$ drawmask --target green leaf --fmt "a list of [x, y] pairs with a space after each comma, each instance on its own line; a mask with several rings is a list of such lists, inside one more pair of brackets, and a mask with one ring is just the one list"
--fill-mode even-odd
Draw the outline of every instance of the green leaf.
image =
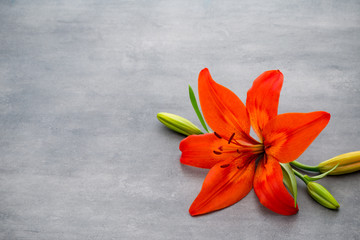
[[189, 94], [190, 100], [195, 111], [204, 129], [209, 133], [209, 131], [203, 118], [198, 106], [195, 95], [190, 85], [189, 86]]
[[319, 180], [323, 178], [329, 174], [333, 171], [338, 167], [339, 163], [338, 164], [328, 171], [322, 174], [315, 176], [311, 176], [311, 177], [307, 175], [304, 175], [304, 178], [308, 181], [314, 181]]
[[297, 184], [295, 175], [289, 163], [280, 163], [283, 173], [283, 181], [286, 186], [294, 197], [295, 206], [296, 208], [297, 200]]

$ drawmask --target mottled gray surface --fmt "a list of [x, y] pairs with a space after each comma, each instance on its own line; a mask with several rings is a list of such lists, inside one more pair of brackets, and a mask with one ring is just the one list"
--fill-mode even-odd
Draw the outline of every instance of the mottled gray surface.
[[205, 67], [209, 68], [215, 80], [231, 89], [244, 100], [253, 79], [265, 70], [279, 69], [286, 75], [278, 112], [304, 112], [323, 110], [332, 113], [332, 118], [328, 126], [300, 158], [303, 163], [314, 164], [345, 152], [359, 150], [360, 122], [360, 1], [354, 1], [216, 1], [83, 1], [79, 0], [59, 1], [31, 1], [1, 0], [0, 6], [0, 239], [359, 239], [360, 217], [360, 173], [320, 180], [339, 201], [341, 208], [336, 212], [321, 207], [307, 195], [304, 184], [299, 182], [299, 212], [296, 216], [286, 217], [275, 214], [260, 205], [253, 191], [244, 199], [230, 208], [203, 216], [194, 218], [189, 216], [188, 208], [200, 189], [207, 171], [180, 165], [178, 145], [183, 137], [166, 129], [156, 120], [156, 113], [162, 111], [179, 114], [199, 125], [188, 99], [187, 87], [190, 83], [196, 91], [198, 72]]

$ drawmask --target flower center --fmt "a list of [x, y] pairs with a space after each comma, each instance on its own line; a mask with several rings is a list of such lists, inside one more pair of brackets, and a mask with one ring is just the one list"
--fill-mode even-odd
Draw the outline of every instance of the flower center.
[[[249, 149], [250, 150], [255, 154], [261, 154], [265, 153], [265, 149], [263, 144], [262, 143], [258, 143], [260, 144], [252, 145], [250, 146]], [[241, 151], [241, 148], [240, 149]]]
[[[250, 142], [234, 138], [235, 134], [234, 132], [230, 137], [227, 144], [225, 145], [219, 146], [218, 148], [213, 150], [214, 155], [220, 155], [224, 153], [237, 153], [241, 155], [239, 156], [251, 154], [252, 155], [261, 155], [265, 153], [265, 149], [264, 144], [256, 141], [254, 142]], [[221, 139], [222, 137], [215, 132], [215, 136]]]
[[238, 146], [236, 151], [240, 154], [249, 153], [251, 153], [255, 155], [259, 155], [264, 153], [265, 152], [264, 147], [264, 145], [260, 143], [261, 144], [249, 145], [242, 145]]

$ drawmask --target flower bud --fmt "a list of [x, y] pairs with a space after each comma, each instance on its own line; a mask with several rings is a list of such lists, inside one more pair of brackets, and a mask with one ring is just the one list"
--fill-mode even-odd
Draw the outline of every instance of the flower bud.
[[196, 126], [188, 120], [179, 116], [174, 114], [161, 112], [157, 114], [157, 116], [158, 120], [166, 126], [174, 131], [182, 134], [187, 136], [190, 135], [195, 135], [202, 134], [201, 130]]
[[330, 173], [328, 174], [331, 175], [338, 175], [350, 173], [360, 170], [360, 151], [355, 151], [357, 152], [352, 152], [343, 154], [335, 157], [323, 162], [318, 165], [319, 171], [323, 173], [329, 170], [338, 164], [339, 164], [337, 168]]
[[315, 182], [308, 182], [307, 187], [308, 192], [310, 196], [320, 204], [325, 207], [331, 209], [338, 209], [340, 206], [338, 202], [336, 200], [330, 193], [326, 188], [319, 184]]

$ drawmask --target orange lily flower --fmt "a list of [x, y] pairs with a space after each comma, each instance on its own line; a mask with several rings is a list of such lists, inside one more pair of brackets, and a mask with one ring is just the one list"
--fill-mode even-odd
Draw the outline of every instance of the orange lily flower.
[[[246, 105], [231, 91], [213, 80], [207, 68], [199, 73], [198, 86], [200, 103], [206, 122], [215, 132], [202, 135], [192, 135], [181, 141], [179, 148], [183, 152], [180, 159], [181, 163], [202, 168], [211, 168], [204, 181], [201, 191], [190, 207], [189, 212], [192, 216], [203, 214], [227, 207], [239, 201], [249, 193], [253, 187], [262, 205], [275, 212], [284, 215], [291, 215], [298, 213], [298, 206], [294, 204], [294, 200], [283, 184], [283, 177], [280, 163], [288, 163], [299, 157], [327, 125], [330, 119], [330, 113], [321, 111], [306, 113], [293, 113], [277, 114], [279, 97], [283, 82], [283, 74], [278, 70], [266, 71], [257, 78], [248, 92]], [[251, 125], [259, 139], [259, 142], [249, 135]]]

